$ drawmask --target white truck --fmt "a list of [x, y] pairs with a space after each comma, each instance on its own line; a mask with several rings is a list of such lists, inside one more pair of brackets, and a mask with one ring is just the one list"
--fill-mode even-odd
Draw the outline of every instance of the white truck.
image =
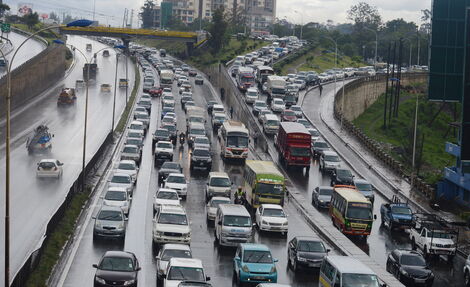
[[173, 82], [174, 78], [174, 74], [172, 70], [162, 70], [160, 73], [160, 81], [161, 87], [170, 87], [171, 89]]
[[266, 91], [268, 94], [269, 99], [271, 100], [274, 98], [279, 98], [284, 99], [284, 98], [286, 91], [286, 87], [287, 83], [285, 79], [280, 76], [272, 75], [267, 77], [266, 87]]
[[458, 234], [458, 229], [452, 227], [442, 219], [432, 214], [424, 214], [418, 213], [413, 215], [413, 220], [414, 224], [410, 230], [410, 238], [412, 247], [415, 251], [418, 247], [422, 251], [425, 257], [444, 255], [448, 256], [450, 262], [456, 254]]

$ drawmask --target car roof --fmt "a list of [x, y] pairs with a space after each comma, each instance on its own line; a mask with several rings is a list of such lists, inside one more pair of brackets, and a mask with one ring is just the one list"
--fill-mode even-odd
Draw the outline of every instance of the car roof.
[[131, 176], [126, 173], [118, 172], [114, 172], [113, 174], [113, 178], [115, 176], [120, 176], [129, 177]]
[[223, 116], [224, 117], [228, 117], [224, 114], [226, 113], [219, 113], [221, 112], [217, 113], [217, 112], [212, 115], [214, 116], [218, 116], [222, 117]]
[[120, 160], [119, 164], [123, 163], [136, 164], [134, 160]]
[[370, 184], [370, 182], [364, 179], [355, 178], [354, 180], [354, 184], [355, 183]]
[[421, 257], [422, 257], [421, 253], [418, 252], [414, 250], [406, 249], [396, 249], [393, 251], [399, 251], [397, 252], [401, 255], [407, 254], [408, 255], [417, 255]]
[[127, 144], [123, 146], [125, 147], [123, 148], [129, 147], [134, 148], [138, 148], [138, 146], [136, 145], [131, 144]]
[[336, 152], [332, 151], [324, 151], [323, 154], [326, 155], [333, 155], [338, 156], [338, 154]]
[[217, 200], [222, 201], [226, 201], [230, 203], [231, 201], [231, 199], [227, 197], [215, 196], [211, 198], [211, 201]]
[[39, 163], [46, 162], [54, 162], [58, 160], [54, 159], [43, 159], [39, 161], [41, 162]]
[[266, 114], [265, 113], [266, 120], [279, 120], [279, 117], [278, 119], [277, 115], [270, 113]]
[[203, 123], [193, 122], [190, 123], [190, 128], [201, 128], [205, 129], [205, 127]]
[[297, 236], [293, 238], [298, 240], [296, 241], [314, 241], [323, 242], [320, 238], [312, 236]]
[[107, 193], [109, 191], [115, 191], [126, 192], [127, 194], [127, 189], [125, 187], [121, 187], [113, 186], [115, 187], [110, 187], [107, 189]]
[[262, 204], [260, 205], [264, 208], [275, 209], [283, 210], [282, 206], [281, 206], [277, 204]]
[[190, 246], [185, 244], [174, 244], [168, 243], [170, 244], [164, 244], [162, 247], [162, 249], [166, 249], [179, 250], [186, 250], [191, 251]]
[[220, 177], [229, 178], [228, 174], [225, 172], [210, 172], [209, 175], [209, 177]]
[[171, 173], [167, 176], [174, 176], [185, 177], [185, 175], [181, 173]]
[[103, 257], [116, 257], [129, 258], [134, 259], [135, 257], [135, 255], [133, 253], [125, 251], [106, 251]]
[[163, 192], [173, 192], [177, 193], [177, 191], [173, 189], [169, 188], [159, 188], [157, 191], [157, 193], [162, 191]]
[[104, 211], [102, 210], [107, 211], [117, 211], [122, 212], [122, 211], [121, 207], [117, 206], [114, 206], [102, 205], [99, 212]]
[[193, 258], [178, 258], [174, 257], [170, 259], [168, 266], [188, 267], [199, 268], [203, 268], [202, 263], [203, 262], [199, 259]]
[[339, 271], [343, 273], [364, 274], [371, 274], [375, 275], [375, 274], [370, 268], [360, 261], [352, 257], [346, 256], [339, 256], [333, 255], [335, 256], [330, 256], [326, 257], [326, 260], [338, 269], [339, 269]]
[[158, 140], [157, 145], [161, 143], [170, 144], [172, 144], [172, 142], [168, 141], [159, 141]]
[[161, 205], [160, 208], [160, 214], [163, 213], [181, 214], [186, 214], [186, 213], [184, 209], [181, 205]]
[[262, 251], [270, 251], [269, 247], [263, 244], [253, 243], [242, 243], [244, 244], [240, 244], [241, 248], [245, 250]]

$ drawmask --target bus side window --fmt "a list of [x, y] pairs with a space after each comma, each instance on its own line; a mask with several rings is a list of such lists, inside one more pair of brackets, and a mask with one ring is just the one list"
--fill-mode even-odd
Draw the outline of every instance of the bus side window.
[[323, 272], [329, 281], [330, 282], [332, 283], [334, 278], [335, 272], [335, 268], [327, 261], [325, 261], [325, 267]]
[[341, 287], [341, 275], [339, 271], [336, 274], [334, 283], [334, 287]]

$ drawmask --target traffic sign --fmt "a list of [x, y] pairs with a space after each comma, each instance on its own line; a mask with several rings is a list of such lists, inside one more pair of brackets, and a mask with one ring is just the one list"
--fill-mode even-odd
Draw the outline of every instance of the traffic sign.
[[11, 31], [11, 27], [9, 23], [2, 23], [0, 29], [1, 27], [1, 32], [8, 33]]

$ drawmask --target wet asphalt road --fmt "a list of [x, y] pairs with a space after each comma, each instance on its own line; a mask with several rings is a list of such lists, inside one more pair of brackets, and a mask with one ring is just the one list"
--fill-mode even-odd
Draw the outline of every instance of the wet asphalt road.
[[[71, 266], [68, 273], [64, 274], [65, 280], [64, 286], [77, 286], [81, 283], [86, 282], [90, 284], [93, 280], [94, 270], [91, 265], [98, 262], [103, 253], [108, 250], [121, 250], [132, 251], [137, 255], [143, 268], [139, 275], [139, 286], [156, 286], [156, 265], [155, 256], [152, 252], [152, 208], [153, 196], [158, 186], [158, 169], [153, 167], [153, 162], [151, 146], [151, 135], [146, 136], [143, 154], [143, 159], [139, 172], [138, 178], [128, 222], [126, 236], [124, 244], [114, 241], [107, 241], [103, 240], [94, 243], [92, 239], [93, 220], [86, 222], [84, 234], [80, 239], [75, 258], [71, 262]], [[189, 183], [187, 200], [183, 203], [188, 214], [192, 230], [191, 246], [194, 257], [202, 260], [207, 275], [211, 277], [211, 283], [215, 286], [232, 286], [232, 262], [235, 250], [230, 248], [219, 249], [214, 243], [213, 226], [207, 224], [205, 217], [205, 207], [204, 190], [206, 183], [207, 172], [199, 171], [190, 172], [187, 144], [182, 148], [178, 143], [175, 150], [178, 154], [173, 158], [182, 162]], [[254, 241], [266, 244], [270, 247], [275, 257], [279, 259], [277, 265], [279, 277], [278, 282], [292, 284], [292, 286], [316, 286], [318, 281], [316, 272], [301, 272], [295, 274], [287, 268], [286, 256], [287, 252], [286, 247], [288, 241], [296, 235], [314, 235], [313, 231], [306, 223], [295, 208], [289, 202], [286, 206], [286, 211], [289, 216], [289, 232], [287, 238], [281, 236], [256, 232]], [[234, 163], [224, 163], [219, 156], [220, 151], [216, 136], [210, 127], [210, 119], [205, 126], [210, 133], [210, 138], [212, 143], [213, 159], [212, 171], [223, 170], [227, 172], [236, 186], [242, 183], [242, 166]], [[212, 94], [206, 84], [202, 86], [196, 86], [192, 78], [193, 88], [193, 97], [198, 106], [205, 107], [207, 100], [212, 99]], [[159, 125], [160, 117], [160, 99], [154, 99], [152, 108], [150, 132], [154, 131]], [[180, 131], [185, 128], [185, 117], [179, 101], [176, 83], [172, 88], [177, 100], [176, 108], [178, 116], [177, 126]], [[96, 214], [102, 202], [98, 201], [91, 213]]]
[[[29, 254], [35, 250], [41, 242], [47, 223], [54, 212], [63, 201], [68, 191], [81, 171], [85, 94], [83, 89], [77, 91], [77, 102], [73, 105], [59, 108], [56, 103], [61, 87], [75, 87], [75, 79], [82, 79], [82, 68], [85, 60], [77, 53], [76, 64], [71, 72], [65, 79], [61, 81], [18, 111], [13, 111], [11, 124], [12, 130], [11, 147], [11, 256], [12, 279]], [[111, 129], [113, 93], [106, 94], [100, 93], [100, 83], [108, 83], [114, 85], [114, 77], [115, 61], [114, 52], [110, 49], [110, 58], [103, 58], [100, 54], [97, 59], [99, 68], [96, 84], [91, 86], [89, 90], [88, 128], [86, 161], [88, 161], [97, 150]], [[51, 132], [55, 135], [52, 141], [52, 150], [50, 154], [42, 154], [28, 155], [25, 144], [27, 138], [38, 124], [47, 124]], [[64, 163], [64, 170], [62, 178], [58, 180], [36, 180], [36, 163], [43, 158], [56, 158]], [[105, 46], [97, 42], [76, 36], [68, 36], [68, 44], [72, 44], [85, 52], [86, 43], [93, 43], [93, 51], [97, 51]], [[116, 100], [116, 120], [121, 115], [125, 102], [125, 89], [118, 89]], [[4, 177], [1, 178], [0, 191], [2, 195], [0, 202], [0, 213], [4, 214], [4, 196], [5, 190]], [[120, 60], [118, 68], [118, 77], [125, 78], [125, 60]], [[4, 146], [0, 146], [2, 151], [1, 156], [0, 174], [5, 175]], [[2, 259], [4, 252], [4, 237], [0, 236], [0, 252]], [[134, 79], [133, 65], [129, 63], [129, 78]], [[2, 122], [0, 138], [5, 138], [5, 123]], [[4, 231], [4, 221], [0, 220], [0, 230]], [[4, 260], [0, 260], [0, 267], [3, 271]], [[92, 57], [92, 53], [86, 53], [87, 57]], [[0, 276], [2, 281], [4, 272]], [[131, 85], [129, 92], [133, 89]]]
[[[45, 44], [41, 42], [30, 39], [19, 49], [13, 61], [12, 70], [21, 65], [39, 53], [46, 48]], [[8, 36], [13, 45], [14, 50], [6, 56], [9, 64], [14, 53], [16, 49], [22, 44], [27, 37], [18, 33], [10, 32]], [[0, 71], [0, 78], [6, 74], [6, 69], [2, 68]], [[8, 35], [4, 33], [4, 38]]]

